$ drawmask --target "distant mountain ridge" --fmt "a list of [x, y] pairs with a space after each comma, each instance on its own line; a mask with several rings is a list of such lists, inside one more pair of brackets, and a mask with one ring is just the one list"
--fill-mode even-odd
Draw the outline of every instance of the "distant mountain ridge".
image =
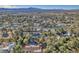
[[0, 12], [58, 12], [71, 11], [78, 11], [79, 13], [79, 10], [76, 9], [72, 10], [74, 9], [70, 10], [58, 9], [43, 9], [30, 7], [31, 8], [0, 8]]

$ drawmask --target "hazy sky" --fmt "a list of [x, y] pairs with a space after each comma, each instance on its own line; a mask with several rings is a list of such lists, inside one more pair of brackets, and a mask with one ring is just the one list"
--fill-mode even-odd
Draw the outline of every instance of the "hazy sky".
[[79, 9], [79, 5], [5, 5], [1, 6], [0, 4], [0, 8], [27, 8], [31, 7], [36, 8], [49, 9]]

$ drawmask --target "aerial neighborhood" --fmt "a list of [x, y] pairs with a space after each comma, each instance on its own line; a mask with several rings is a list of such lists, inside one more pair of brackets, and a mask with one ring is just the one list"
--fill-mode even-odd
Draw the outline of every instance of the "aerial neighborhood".
[[[3, 53], [61, 53], [59, 52], [64, 53], [62, 52], [66, 53], [79, 52], [79, 11], [74, 10], [73, 12], [72, 10], [68, 11], [66, 10], [61, 12], [61, 11], [54, 12], [49, 10], [50, 11], [41, 12], [43, 11], [37, 12], [39, 11], [34, 12], [30, 11], [32, 12], [15, 12], [14, 10], [13, 14], [11, 11], [5, 11], [7, 12], [1, 11], [0, 12], [0, 52]], [[30, 9], [32, 9], [31, 7]]]

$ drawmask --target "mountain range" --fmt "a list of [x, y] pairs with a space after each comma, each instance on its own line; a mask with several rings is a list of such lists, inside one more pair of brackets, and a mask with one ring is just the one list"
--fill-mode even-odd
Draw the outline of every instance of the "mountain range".
[[43, 9], [30, 7], [31, 8], [0, 8], [0, 12], [17, 12], [15, 13], [20, 12], [28, 12], [26, 13], [33, 12], [66, 12], [64, 11], [73, 12], [79, 12], [79, 10], [75, 9], [70, 10], [58, 9]]

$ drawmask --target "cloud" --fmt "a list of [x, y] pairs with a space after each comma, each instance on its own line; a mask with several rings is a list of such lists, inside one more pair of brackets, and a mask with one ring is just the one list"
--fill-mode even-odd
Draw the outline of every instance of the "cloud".
[[0, 8], [16, 8], [16, 6], [12, 5], [0, 5]]

